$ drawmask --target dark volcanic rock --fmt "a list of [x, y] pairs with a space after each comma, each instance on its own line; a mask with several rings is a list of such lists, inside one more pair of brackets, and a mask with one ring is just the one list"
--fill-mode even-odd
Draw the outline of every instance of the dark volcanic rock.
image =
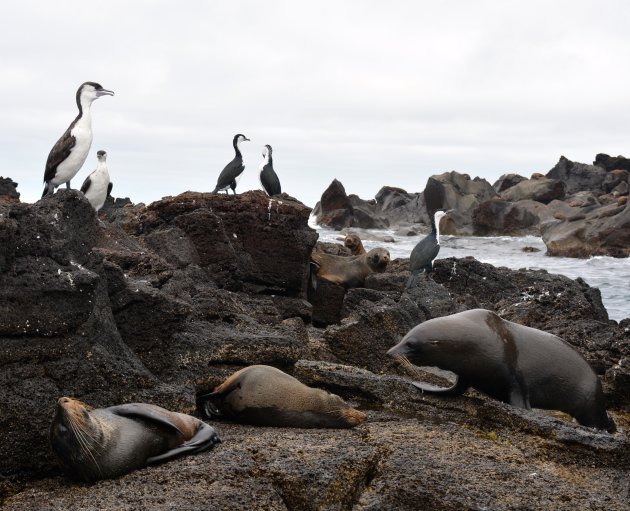
[[[245, 288], [257, 292], [295, 296], [305, 296], [307, 271], [311, 252], [317, 238], [316, 232], [307, 226], [310, 209], [298, 202], [288, 199], [269, 198], [261, 191], [252, 191], [239, 195], [237, 200], [226, 195], [190, 192], [174, 197], [169, 197], [148, 206], [144, 218], [140, 218], [141, 231], [150, 235], [149, 240], [164, 248], [156, 250], [180, 265], [177, 260], [196, 262], [209, 273], [219, 286], [234, 290]], [[188, 238], [182, 238], [183, 253], [174, 251], [172, 237], [183, 234]], [[167, 233], [160, 232], [161, 240], [155, 241], [158, 231], [169, 231], [174, 228], [179, 230]]]
[[313, 211], [318, 225], [326, 226], [338, 230], [348, 227], [354, 227], [368, 229], [383, 229], [389, 227], [389, 221], [380, 214], [380, 210], [375, 200], [366, 201], [355, 195], [347, 196], [343, 186], [336, 178], [323, 193], [321, 199], [316, 205]]
[[508, 174], [504, 174], [492, 185], [495, 192], [499, 194], [504, 191], [521, 182], [526, 180], [528, 178], [513, 173]]
[[399, 188], [384, 186], [376, 195], [376, 200], [382, 213], [388, 220], [390, 225], [400, 227], [400, 226], [421, 224], [430, 225], [430, 219], [428, 215], [424, 197], [424, 193], [409, 193]]
[[595, 209], [583, 215], [576, 217], [562, 218], [555, 222], [551, 222], [544, 225], [542, 231], [542, 237], [547, 247], [547, 251], [551, 255], [570, 257], [588, 257], [596, 255], [607, 255], [615, 257], [628, 257], [630, 253], [630, 208], [625, 204], [621, 206], [614, 204]]
[[602, 168], [608, 172], [617, 169], [621, 169], [625, 170], [630, 171], [630, 159], [620, 156], [613, 157], [603, 153], [597, 154], [593, 163], [594, 165]]
[[530, 179], [522, 181], [512, 187], [501, 193], [501, 198], [506, 201], [515, 202], [523, 200], [532, 200], [546, 204], [554, 200], [564, 200], [566, 187], [563, 181], [556, 179], [549, 179], [541, 178], [539, 179]]
[[477, 178], [471, 180], [470, 176], [452, 171], [439, 175], [431, 176], [428, 181], [424, 193], [427, 210], [431, 215], [438, 208], [454, 209], [442, 223], [442, 230], [445, 234], [466, 235], [472, 234], [473, 228], [471, 219], [474, 208], [479, 204], [496, 197], [496, 193], [490, 184], [483, 179]]
[[17, 186], [19, 185], [9, 178], [5, 178], [0, 176], [0, 203], [15, 203], [19, 202], [20, 193], [17, 191]]
[[539, 217], [526, 208], [519, 207], [519, 203], [515, 203], [499, 200], [494, 200], [481, 203], [473, 212], [473, 234], [480, 236], [502, 235], [519, 236], [538, 232]]
[[607, 173], [602, 186], [605, 193], [610, 193], [616, 190], [621, 195], [628, 195], [628, 186], [630, 171], [623, 169], [613, 169]]
[[352, 225], [353, 209], [352, 205], [341, 182], [336, 179], [334, 179], [327, 189], [323, 193], [321, 199], [312, 212], [316, 217], [316, 224], [331, 227], [334, 229], [339, 230], [345, 227], [349, 227]]
[[601, 193], [603, 190], [602, 186], [607, 173], [601, 166], [585, 164], [571, 161], [562, 155], [557, 164], [545, 175], [549, 178], [562, 181], [565, 185], [567, 194], [571, 194], [582, 191], [591, 191], [595, 193]]

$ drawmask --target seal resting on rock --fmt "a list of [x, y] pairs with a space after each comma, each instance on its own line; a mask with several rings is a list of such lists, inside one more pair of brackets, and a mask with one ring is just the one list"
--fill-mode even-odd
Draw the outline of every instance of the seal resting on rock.
[[53, 450], [61, 462], [74, 476], [89, 482], [109, 478], [113, 478], [148, 465], [165, 461], [180, 455], [197, 453], [208, 449], [220, 441], [216, 431], [212, 427], [192, 416], [170, 411], [155, 405], [140, 403], [127, 404], [98, 409], [94, 409], [75, 399], [63, 397], [58, 400], [50, 432], [50, 441]]
[[238, 371], [232, 375], [212, 392], [198, 397], [197, 402], [209, 417], [224, 417], [244, 423], [265, 426], [308, 428], [349, 428], [366, 421], [366, 414], [351, 407], [340, 397], [320, 389], [308, 387], [295, 378], [273, 367], [264, 365], [253, 365]]
[[339, 285], [349, 288], [362, 286], [368, 274], [375, 272], [384, 272], [390, 260], [390, 252], [383, 248], [374, 248], [365, 254], [358, 256], [337, 256], [329, 254], [316, 250], [311, 255], [312, 271], [318, 277]]
[[586, 361], [573, 347], [555, 335], [505, 320], [489, 310], [476, 309], [429, 320], [416, 326], [395, 346], [388, 351], [388, 355], [405, 359], [417, 365], [434, 366], [457, 374], [457, 381], [452, 387], [443, 389], [414, 381], [415, 386], [426, 392], [450, 396], [460, 395], [472, 387], [496, 399], [520, 408], [535, 408], [559, 410], [572, 415], [580, 424], [615, 432], [615, 424], [607, 413], [600, 380]]
[[359, 236], [355, 234], [348, 234], [344, 240], [344, 245], [350, 250], [352, 255], [362, 255], [366, 253], [361, 240]]

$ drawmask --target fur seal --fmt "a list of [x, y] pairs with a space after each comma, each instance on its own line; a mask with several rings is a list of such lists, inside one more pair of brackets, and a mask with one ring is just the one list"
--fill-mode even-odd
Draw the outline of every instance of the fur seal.
[[560, 410], [573, 416], [580, 424], [615, 432], [615, 424], [607, 414], [600, 380], [584, 358], [564, 340], [552, 334], [505, 320], [493, 312], [482, 309], [474, 309], [447, 316], [429, 320], [416, 326], [395, 346], [388, 351], [388, 355], [405, 359], [418, 365], [433, 366], [454, 372], [458, 378], [452, 387], [443, 389], [414, 381], [415, 386], [426, 392], [450, 396], [460, 395], [472, 387], [496, 399], [520, 408], [536, 408]]
[[345, 238], [344, 242], [344, 246], [350, 250], [352, 255], [362, 255], [366, 253], [361, 240], [359, 236], [355, 234], [348, 234]]
[[295, 378], [274, 367], [263, 365], [253, 365], [238, 371], [232, 375], [212, 392], [198, 397], [197, 402], [209, 417], [224, 417], [245, 423], [266, 426], [310, 428], [348, 428], [356, 426], [366, 420], [366, 414], [351, 407], [340, 397], [320, 389], [308, 387]]
[[208, 425], [192, 416], [170, 411], [155, 405], [140, 403], [127, 404], [98, 409], [94, 409], [75, 399], [63, 397], [58, 400], [50, 432], [50, 441], [53, 450], [63, 465], [75, 476], [88, 482], [115, 477], [148, 465], [165, 461], [180, 455], [197, 453], [208, 449], [220, 441], [216, 431]]
[[317, 250], [312, 253], [311, 257], [311, 261], [315, 267], [312, 271], [319, 277], [336, 284], [342, 285], [347, 288], [358, 287], [363, 285], [368, 274], [375, 272], [384, 272], [390, 260], [390, 252], [383, 248], [374, 248], [365, 254], [358, 256], [337, 256], [325, 253]]

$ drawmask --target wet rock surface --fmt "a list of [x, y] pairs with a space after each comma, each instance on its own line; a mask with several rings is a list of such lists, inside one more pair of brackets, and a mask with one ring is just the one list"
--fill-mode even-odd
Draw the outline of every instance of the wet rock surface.
[[[79, 192], [61, 190], [36, 204], [0, 204], [0, 366], [0, 505], [7, 510], [38, 509], [279, 509], [628, 509], [629, 501], [630, 320], [609, 321], [598, 291], [581, 281], [537, 271], [496, 268], [469, 258], [436, 260], [433, 276], [419, 279], [417, 287], [404, 292], [409, 273], [407, 260], [392, 260], [386, 272], [369, 275], [362, 289], [320, 288], [319, 303], [307, 295], [308, 259], [317, 235], [307, 227], [308, 208], [286, 197], [275, 203], [255, 191], [229, 198], [189, 192], [148, 206], [112, 201], [98, 219]], [[210, 390], [237, 369], [256, 363], [277, 366], [309, 385], [335, 392], [368, 413], [369, 421], [352, 430], [311, 430], [253, 427], [213, 421], [224, 442], [211, 451], [136, 471], [117, 479], [88, 485], [68, 480], [59, 469], [48, 447], [47, 433], [56, 399], [67, 394], [96, 407], [136, 401], [150, 402], [185, 413], [195, 413], [195, 395]], [[411, 328], [422, 321], [477, 307], [492, 309], [507, 319], [555, 333], [574, 345], [600, 375], [619, 431], [613, 435], [578, 426], [562, 413], [517, 410], [472, 391], [452, 400], [426, 395], [411, 386], [409, 372], [384, 355]], [[421, 367], [414, 376], [442, 385], [445, 375]], [[326, 304], [328, 317], [316, 320]]]

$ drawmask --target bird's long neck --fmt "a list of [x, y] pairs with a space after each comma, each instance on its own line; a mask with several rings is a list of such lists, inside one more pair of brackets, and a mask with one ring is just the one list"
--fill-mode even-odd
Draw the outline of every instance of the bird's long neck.
[[273, 163], [272, 156], [268, 151], [265, 155], [263, 165], [264, 166], [269, 165], [267, 164], [272, 165]]
[[239, 146], [241, 142], [239, 139], [237, 142], [236, 140], [233, 144], [235, 151], [237, 157], [241, 157], [242, 159], [242, 155]]
[[435, 217], [433, 217], [432, 220], [432, 234], [434, 234], [436, 239], [437, 244], [439, 245], [440, 241], [440, 237], [439, 220], [436, 221]]
[[78, 117], [84, 122], [90, 124], [91, 122], [91, 108], [92, 100], [81, 96], [77, 102], [79, 113]]

